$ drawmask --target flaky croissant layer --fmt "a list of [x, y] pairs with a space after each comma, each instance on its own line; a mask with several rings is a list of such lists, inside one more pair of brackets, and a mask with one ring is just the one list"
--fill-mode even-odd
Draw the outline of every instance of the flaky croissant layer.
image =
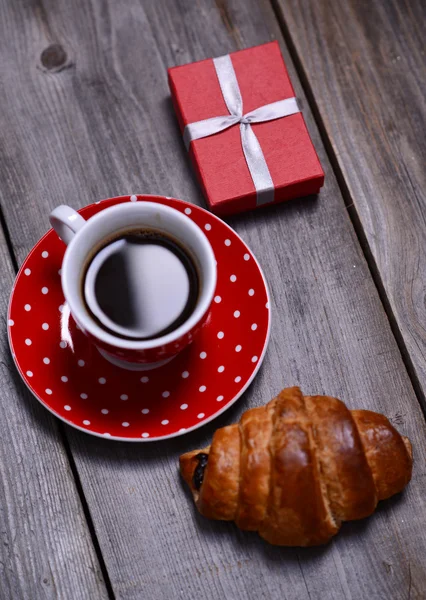
[[412, 466], [412, 451], [410, 441], [399, 434], [384, 415], [366, 410], [350, 410], [338, 399], [326, 396], [304, 396], [298, 387], [284, 389], [274, 400], [264, 406], [247, 410], [242, 416], [239, 423], [219, 429], [214, 434], [211, 446], [184, 454], [179, 458], [182, 476], [191, 488], [197, 508], [201, 514], [211, 519], [234, 520], [240, 529], [256, 531], [267, 541], [275, 545], [307, 546], [325, 543], [339, 531], [342, 522], [366, 517], [374, 512], [377, 502], [401, 491], [411, 478]]

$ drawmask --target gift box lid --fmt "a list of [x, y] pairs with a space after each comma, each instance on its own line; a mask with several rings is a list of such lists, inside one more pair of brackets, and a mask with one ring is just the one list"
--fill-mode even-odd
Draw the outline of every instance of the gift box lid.
[[[213, 212], [224, 215], [252, 209], [258, 206], [258, 195], [242, 147], [240, 128], [237, 124], [223, 131], [191, 142], [189, 152], [208, 204]], [[324, 182], [324, 174], [301, 112], [282, 118], [250, 125], [260, 144], [274, 187], [274, 203], [293, 198], [317, 193]], [[243, 102], [243, 114], [273, 102], [294, 97], [294, 91], [283, 60], [277, 41], [235, 52], [230, 55]], [[181, 131], [184, 132], [186, 125], [202, 120], [229, 114], [219, 81], [213, 59], [209, 59], [169, 69], [169, 84]]]

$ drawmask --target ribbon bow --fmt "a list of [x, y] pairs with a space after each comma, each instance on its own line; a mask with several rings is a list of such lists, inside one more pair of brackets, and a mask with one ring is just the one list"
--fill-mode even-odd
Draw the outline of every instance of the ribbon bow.
[[274, 187], [271, 175], [259, 142], [251, 126], [252, 123], [260, 123], [285, 117], [300, 112], [296, 98], [293, 97], [262, 106], [248, 113], [243, 114], [243, 103], [237, 79], [230, 56], [226, 55], [213, 60], [223, 97], [229, 112], [228, 115], [209, 118], [186, 125], [183, 136], [185, 144], [188, 150], [192, 140], [211, 136], [239, 123], [242, 146], [247, 165], [257, 193], [257, 206], [274, 201]]

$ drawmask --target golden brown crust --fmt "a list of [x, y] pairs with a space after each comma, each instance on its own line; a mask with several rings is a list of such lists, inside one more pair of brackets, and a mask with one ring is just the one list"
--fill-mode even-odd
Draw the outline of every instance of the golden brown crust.
[[[327, 542], [339, 529], [341, 521], [361, 518], [372, 513], [378, 499], [384, 499], [402, 490], [411, 478], [412, 452], [410, 441], [398, 433], [384, 416], [370, 411], [349, 411], [341, 401], [327, 396], [304, 397], [298, 388], [289, 388], [281, 392], [278, 397], [265, 406], [246, 411], [241, 418], [240, 423], [217, 430], [209, 447], [184, 454], [180, 459], [181, 474], [191, 489], [199, 512], [210, 519], [234, 520], [241, 529], [255, 530], [270, 543], [282, 545], [314, 545]], [[209, 455], [203, 481], [198, 491], [194, 485], [194, 473], [199, 463], [197, 455], [201, 453]]]
[[239, 426], [240, 430], [241, 446], [240, 479], [239, 500], [235, 520], [238, 527], [244, 530], [256, 531], [265, 517], [270, 486], [271, 459], [269, 447], [273, 428], [272, 420], [273, 410], [265, 406], [248, 410], [242, 415]]
[[237, 508], [239, 489], [240, 451], [240, 438], [238, 425], [231, 425], [220, 429], [215, 432], [209, 452], [208, 461], [204, 474], [204, 480], [200, 490], [197, 506], [201, 514], [212, 519], [227, 520], [234, 520]]
[[340, 400], [327, 396], [305, 397], [306, 404], [313, 428], [315, 441], [320, 459], [322, 476], [325, 482], [332, 512], [339, 521], [360, 519], [370, 515], [375, 509], [377, 502], [376, 490], [371, 470], [365, 456], [364, 449], [356, 425], [348, 408]]
[[379, 500], [385, 499], [401, 491], [410, 480], [412, 472], [412, 455], [411, 444], [407, 438], [403, 438], [394, 428], [384, 415], [370, 411], [362, 410], [353, 410], [352, 414], [361, 436], [367, 460], [370, 466], [375, 483]]
[[410, 467], [410, 478], [411, 480], [411, 476], [413, 457], [412, 446], [410, 440], [405, 436], [401, 436], [407, 451], [409, 457]]
[[269, 542], [276, 545], [303, 546], [325, 543], [339, 530], [330, 518], [320, 484], [320, 477], [309, 423], [306, 417], [303, 396], [298, 388], [291, 388], [282, 391], [274, 403], [274, 430], [271, 443], [272, 466], [270, 492], [267, 515], [259, 530], [259, 534]]

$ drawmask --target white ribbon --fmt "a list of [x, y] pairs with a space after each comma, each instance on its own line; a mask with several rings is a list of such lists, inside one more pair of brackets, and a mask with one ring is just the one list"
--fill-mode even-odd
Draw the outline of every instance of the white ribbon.
[[300, 112], [295, 96], [290, 98], [262, 106], [248, 113], [243, 114], [243, 103], [239, 86], [230, 56], [227, 55], [213, 59], [220, 86], [229, 114], [222, 116], [209, 118], [186, 125], [183, 136], [185, 144], [188, 150], [192, 140], [208, 137], [239, 123], [242, 146], [247, 165], [257, 193], [257, 206], [273, 202], [274, 198], [274, 185], [262, 150], [258, 140], [252, 128], [250, 123], [258, 123], [282, 118]]

